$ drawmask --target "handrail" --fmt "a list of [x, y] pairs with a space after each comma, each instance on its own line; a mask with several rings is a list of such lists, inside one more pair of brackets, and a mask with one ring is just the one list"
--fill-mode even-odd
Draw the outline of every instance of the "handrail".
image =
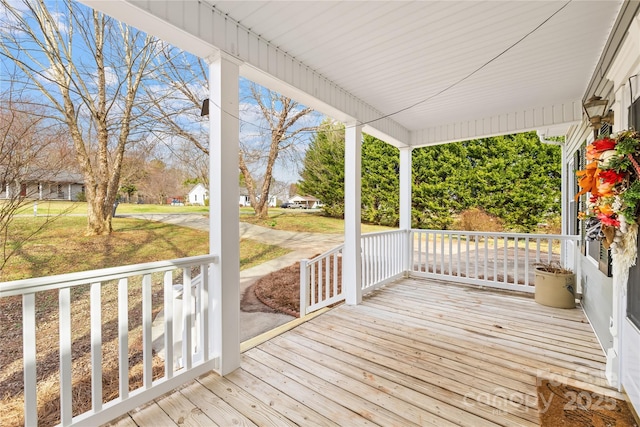
[[454, 235], [488, 236], [494, 236], [494, 235], [512, 238], [546, 239], [564, 240], [568, 240], [572, 241], [577, 240], [581, 237], [578, 235], [571, 235], [531, 233], [498, 232], [469, 231], [461, 230], [447, 230], [425, 229], [412, 229], [411, 232], [444, 233]]
[[[36, 347], [36, 334], [39, 319], [36, 315], [36, 295], [44, 291], [58, 291], [59, 348], [47, 348], [46, 352], [60, 353], [60, 421], [63, 426], [101, 424], [119, 416], [218, 366], [220, 348], [214, 348], [215, 337], [221, 333], [222, 325], [214, 321], [219, 304], [214, 300], [220, 285], [211, 281], [212, 267], [219, 257], [212, 255], [198, 256], [9, 282], [0, 284], [0, 298], [22, 295], [23, 328], [24, 404], [25, 425], [36, 425], [38, 421], [38, 405], [36, 367], [39, 363]], [[90, 323], [89, 351], [74, 350], [76, 326], [72, 321], [72, 287], [86, 285], [89, 292], [82, 294], [89, 306], [86, 318]], [[82, 413], [74, 415], [72, 369], [77, 360], [87, 360], [91, 367], [91, 408], [84, 408]], [[142, 338], [142, 386], [130, 392], [130, 348], [129, 337], [133, 334]], [[102, 386], [106, 356], [117, 366], [119, 395], [108, 402], [102, 403]], [[163, 342], [164, 360], [162, 366], [165, 374], [154, 380], [154, 352], [152, 346], [154, 339]], [[139, 291], [142, 319], [131, 327], [131, 310], [140, 310], [133, 306], [128, 293], [133, 288]], [[107, 286], [117, 295], [117, 309], [105, 312], [101, 294]], [[156, 291], [163, 294], [163, 321], [153, 320], [153, 296]], [[117, 350], [106, 350], [105, 342], [117, 342]], [[182, 283], [182, 293], [178, 289], [177, 282]], [[102, 337], [107, 330], [110, 338]]]
[[300, 261], [300, 318], [314, 311], [328, 306], [344, 300], [344, 289], [342, 289], [342, 277], [337, 273], [342, 267], [342, 252], [344, 248], [344, 243], [311, 259], [304, 259]]
[[404, 248], [408, 237], [407, 230], [392, 230], [383, 232], [369, 233], [362, 235], [361, 243], [362, 251], [362, 287], [363, 293], [370, 292], [383, 285], [403, 275], [405, 270], [405, 264], [403, 258], [405, 254]]
[[572, 235], [515, 233], [444, 230], [412, 229], [410, 240], [410, 274], [485, 286], [527, 292], [534, 292], [533, 281], [535, 263], [556, 261], [577, 272], [580, 268], [577, 245], [581, 237]]
[[0, 282], [0, 298], [16, 295], [21, 295], [33, 292], [77, 286], [93, 281], [102, 281], [117, 280], [128, 276], [133, 273], [138, 274], [145, 274], [159, 272], [177, 268], [181, 268], [189, 265], [207, 263], [216, 263], [219, 257], [215, 255], [202, 255], [198, 256], [129, 265], [92, 270], [35, 278], [17, 280], [8, 282]]

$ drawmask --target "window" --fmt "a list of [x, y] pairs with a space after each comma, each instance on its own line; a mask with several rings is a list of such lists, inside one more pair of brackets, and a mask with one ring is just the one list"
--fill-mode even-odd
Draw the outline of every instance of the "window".
[[634, 129], [639, 130], [640, 128], [640, 97], [635, 100], [629, 108], [629, 127], [633, 127]]
[[[637, 264], [631, 268], [629, 272], [627, 296], [627, 317], [636, 327], [640, 329], [640, 285], [640, 266]], [[640, 129], [640, 97], [632, 103], [629, 109], [629, 126], [635, 129]], [[640, 244], [638, 246], [640, 252]]]
[[[592, 257], [598, 261], [599, 270], [605, 274], [609, 277], [612, 277], [612, 260], [611, 253], [610, 249], [606, 249], [602, 244], [603, 243], [599, 242], [592, 242], [597, 248], [597, 253], [595, 246], [593, 250], [595, 255], [596, 256]], [[612, 132], [612, 126], [607, 123], [603, 123], [600, 129], [600, 136], [609, 136]]]
[[[610, 250], [604, 248], [600, 241], [591, 241], [586, 239], [586, 221], [582, 221], [577, 218], [577, 212], [586, 211], [586, 205], [588, 200], [587, 195], [582, 195], [577, 202], [571, 200], [569, 206], [569, 210], [574, 222], [572, 225], [574, 228], [573, 232], [581, 236], [583, 255], [587, 255], [595, 261], [598, 265], [599, 270], [609, 277], [612, 277]], [[574, 171], [585, 169], [587, 163], [586, 156], [586, 141], [574, 154], [573, 165], [574, 163]], [[600, 131], [600, 135], [608, 135], [612, 132], [609, 124], [604, 124]], [[579, 190], [576, 179], [575, 190], [575, 195]]]

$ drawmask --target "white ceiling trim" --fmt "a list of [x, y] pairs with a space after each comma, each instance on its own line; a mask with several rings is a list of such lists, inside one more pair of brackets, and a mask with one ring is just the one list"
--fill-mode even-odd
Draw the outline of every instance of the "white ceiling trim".
[[[507, 113], [477, 120], [464, 121], [447, 125], [427, 128], [419, 131], [412, 132], [411, 139], [411, 146], [415, 147], [433, 145], [451, 142], [483, 138], [500, 135], [536, 130], [540, 130], [543, 135], [553, 136], [558, 134], [559, 129], [568, 129], [570, 125], [582, 121], [582, 108], [580, 99], [571, 102], [543, 107], [533, 108], [519, 112]], [[564, 135], [563, 131], [560, 135]]]

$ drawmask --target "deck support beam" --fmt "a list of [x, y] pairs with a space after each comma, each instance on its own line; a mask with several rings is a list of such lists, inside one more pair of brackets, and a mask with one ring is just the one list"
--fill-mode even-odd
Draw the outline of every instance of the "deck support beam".
[[362, 137], [362, 125], [353, 122], [345, 124], [345, 210], [344, 214], [345, 240], [343, 256], [342, 283], [345, 290], [345, 299], [347, 304], [354, 305], [361, 303], [362, 299], [361, 269], [362, 265], [361, 238], [361, 159]]
[[213, 334], [214, 354], [220, 354], [219, 373], [225, 375], [240, 367], [240, 330], [239, 319], [240, 315], [239, 266], [239, 212], [237, 202], [239, 198], [239, 191], [237, 183], [239, 166], [239, 64], [223, 54], [208, 59], [209, 65], [209, 77], [210, 165], [209, 169], [210, 219], [210, 253], [219, 257], [219, 261], [212, 266], [211, 279], [214, 305], [209, 305], [213, 311], [214, 323]]

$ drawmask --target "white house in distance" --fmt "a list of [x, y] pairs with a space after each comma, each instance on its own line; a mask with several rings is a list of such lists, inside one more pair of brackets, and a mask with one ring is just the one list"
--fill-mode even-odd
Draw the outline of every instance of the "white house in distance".
[[314, 209], [323, 206], [320, 200], [313, 196], [304, 196], [296, 195], [289, 199], [288, 202], [292, 208]]
[[192, 205], [200, 205], [205, 206], [205, 201], [208, 197], [208, 191], [202, 183], [198, 183], [189, 191], [188, 196], [188, 203]]
[[[251, 206], [250, 197], [247, 188], [240, 185], [239, 190], [239, 207], [247, 207]], [[269, 195], [269, 200], [268, 207], [277, 207], [277, 195]]]

